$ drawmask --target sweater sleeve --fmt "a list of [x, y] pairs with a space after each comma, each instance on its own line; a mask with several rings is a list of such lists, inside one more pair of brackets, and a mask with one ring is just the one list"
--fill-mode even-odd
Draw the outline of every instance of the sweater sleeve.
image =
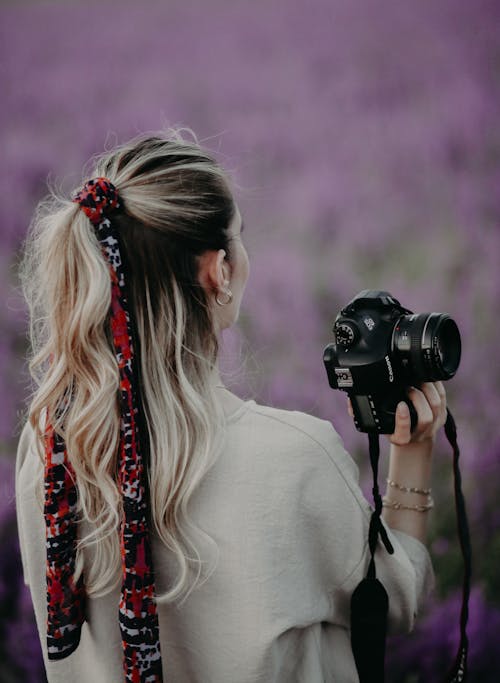
[[[370, 558], [368, 547], [368, 532], [372, 508], [360, 490], [358, 467], [345, 449], [340, 437], [328, 421], [319, 421], [322, 428], [308, 431], [315, 444], [310, 446], [319, 457], [311, 457], [311, 468], [302, 493], [302, 512], [300, 526], [314, 546], [313, 551], [316, 577], [328, 590], [330, 602], [330, 622], [349, 628], [350, 619], [350, 598], [357, 585], [366, 575]], [[395, 553], [390, 555], [379, 540], [375, 555], [377, 577], [383, 584], [389, 596], [389, 632], [410, 632], [418, 612], [434, 583], [434, 576], [430, 556], [425, 546], [418, 540], [399, 531], [392, 530], [385, 525]]]

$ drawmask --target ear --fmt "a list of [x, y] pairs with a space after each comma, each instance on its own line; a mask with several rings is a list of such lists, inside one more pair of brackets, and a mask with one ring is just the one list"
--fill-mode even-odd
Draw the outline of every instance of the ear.
[[217, 291], [224, 288], [228, 283], [230, 274], [229, 269], [229, 265], [225, 259], [226, 253], [222, 248], [217, 251], [213, 250], [208, 250], [199, 256], [199, 280], [204, 288], [213, 291]]

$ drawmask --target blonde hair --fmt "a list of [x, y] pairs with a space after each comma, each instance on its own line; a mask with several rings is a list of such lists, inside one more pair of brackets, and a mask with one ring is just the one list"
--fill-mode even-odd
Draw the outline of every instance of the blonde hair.
[[[186, 598], [199, 582], [203, 562], [193, 536], [202, 537], [218, 550], [214, 541], [191, 521], [187, 504], [218, 456], [225, 420], [210, 379], [218, 356], [218, 342], [209, 297], [198, 281], [198, 256], [208, 249], [224, 249], [231, 263], [231, 251], [227, 231], [236, 210], [228, 177], [212, 156], [201, 148], [192, 130], [193, 142], [182, 137], [183, 129], [170, 129], [164, 133], [140, 136], [96, 158], [92, 176], [106, 176], [116, 187], [123, 206], [111, 218], [119, 233], [128, 264], [130, 307], [138, 333], [142, 401], [148, 440], [148, 476], [151, 520], [161, 540], [173, 553], [179, 568], [171, 589], [156, 599], [166, 603]], [[85, 570], [86, 591], [97, 598], [110, 592], [121, 578], [118, 528], [123, 506], [116, 479], [120, 432], [119, 373], [109, 322], [111, 295], [110, 273], [92, 224], [77, 204], [52, 192], [38, 207], [25, 240], [19, 274], [30, 313], [29, 371], [37, 386], [30, 398], [28, 418], [35, 433], [39, 457], [43, 459], [43, 412], [48, 409], [55, 431], [63, 437], [76, 478], [79, 517], [95, 524], [95, 529], [77, 542], [75, 582], [84, 570], [83, 548], [95, 544], [95, 559]], [[190, 578], [191, 563], [198, 569], [194, 580]], [[211, 562], [208, 577], [218, 564]]]

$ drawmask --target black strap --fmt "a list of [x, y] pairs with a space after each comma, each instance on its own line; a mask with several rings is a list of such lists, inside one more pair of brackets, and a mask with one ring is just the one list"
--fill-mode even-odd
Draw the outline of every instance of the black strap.
[[388, 595], [382, 583], [374, 577], [367, 577], [361, 581], [353, 593], [351, 599], [351, 645], [360, 683], [384, 683], [385, 655], [385, 646], [387, 627], [388, 601]]
[[373, 475], [373, 495], [375, 507], [370, 520], [368, 541], [371, 558], [366, 576], [355, 589], [351, 598], [351, 645], [360, 683], [383, 683], [385, 675], [385, 646], [387, 629], [388, 599], [387, 593], [382, 583], [376, 578], [375, 555], [379, 535], [387, 551], [391, 554], [395, 552], [381, 521], [382, 501], [378, 486], [379, 435], [369, 433], [370, 459]]
[[381, 515], [383, 507], [382, 500], [378, 485], [378, 466], [380, 453], [379, 442], [379, 435], [376, 433], [369, 433], [369, 454], [373, 477], [373, 486], [372, 491], [375, 508], [371, 516], [369, 534], [369, 545], [371, 556], [371, 561], [370, 566], [374, 561], [374, 556], [379, 534], [388, 553], [393, 555], [394, 549], [388, 537], [387, 532], [381, 521]]
[[[384, 677], [388, 606], [388, 596], [383, 585], [376, 577], [375, 561], [374, 556], [379, 535], [388, 553], [393, 554], [394, 550], [381, 521], [382, 501], [378, 486], [379, 435], [369, 433], [369, 451], [373, 477], [373, 496], [375, 508], [371, 516], [368, 539], [368, 543], [371, 556], [366, 578], [362, 580], [353, 593], [351, 600], [351, 645], [360, 683], [384, 683]], [[446, 436], [453, 450], [453, 462], [455, 501], [458, 533], [464, 565], [463, 593], [460, 620], [460, 643], [454, 663], [445, 678], [443, 683], [464, 683], [467, 679], [468, 636], [466, 631], [471, 580], [471, 551], [470, 538], [464, 498], [462, 490], [456, 427], [452, 414], [447, 409], [447, 419], [444, 427]]]
[[445, 679], [445, 683], [462, 683], [466, 681], [467, 673], [468, 639], [466, 631], [468, 616], [468, 606], [471, 582], [471, 551], [470, 538], [464, 498], [461, 486], [461, 475], [459, 467], [459, 458], [460, 454], [457, 439], [456, 425], [451, 412], [447, 409], [447, 419], [444, 427], [446, 436], [453, 450], [453, 460], [455, 503], [458, 535], [462, 553], [464, 566], [461, 613], [460, 618], [460, 642], [455, 660]]

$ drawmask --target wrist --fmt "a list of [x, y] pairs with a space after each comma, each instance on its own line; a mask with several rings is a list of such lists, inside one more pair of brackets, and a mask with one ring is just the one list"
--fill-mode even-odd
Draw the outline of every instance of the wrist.
[[435, 441], [435, 437], [428, 437], [420, 441], [410, 441], [409, 443], [402, 445], [391, 443], [391, 453], [394, 453], [399, 456], [409, 455], [419, 457], [428, 457], [432, 456]]
[[[430, 484], [432, 468], [433, 440], [428, 439], [420, 442], [412, 442], [403, 446], [391, 444], [388, 474], [388, 479], [406, 488], [425, 491], [430, 488]], [[422, 494], [415, 491], [402, 491], [388, 485], [392, 489], [390, 498], [403, 499], [412, 504], [420, 503]]]

